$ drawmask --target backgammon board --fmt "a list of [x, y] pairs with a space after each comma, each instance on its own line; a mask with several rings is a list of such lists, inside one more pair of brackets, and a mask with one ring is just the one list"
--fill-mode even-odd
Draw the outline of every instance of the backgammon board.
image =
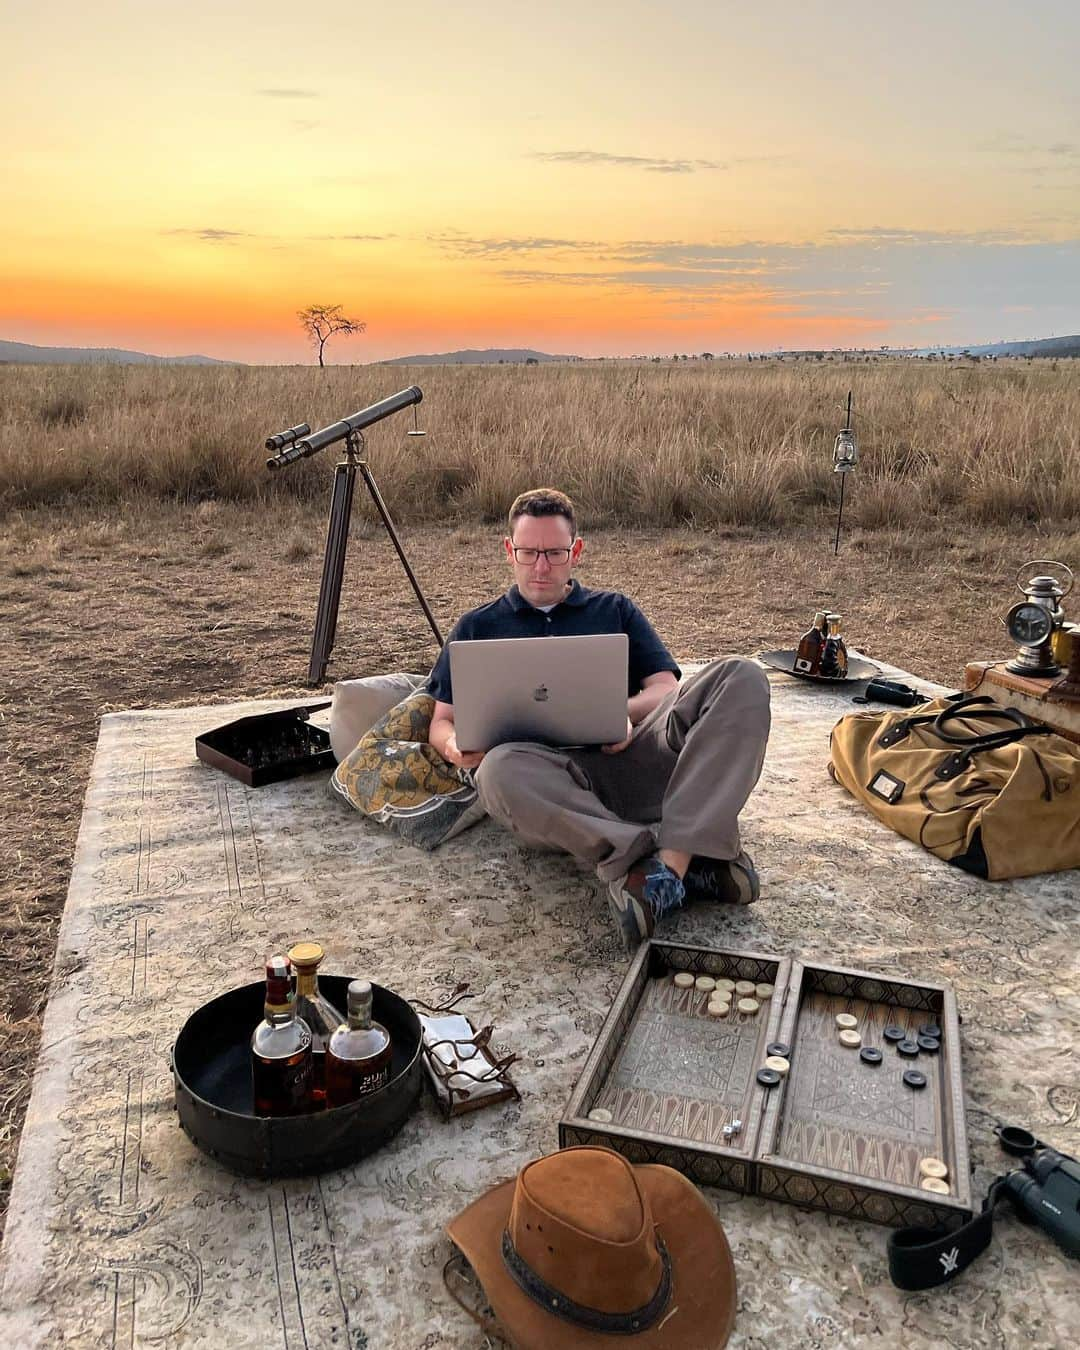
[[636, 1163], [659, 1162], [674, 1167], [691, 1179], [889, 1225], [932, 1224], [972, 1213], [960, 1060], [959, 1018], [950, 988], [771, 956], [652, 941], [641, 946], [567, 1105], [559, 1130], [560, 1147], [593, 1142], [612, 1147]]

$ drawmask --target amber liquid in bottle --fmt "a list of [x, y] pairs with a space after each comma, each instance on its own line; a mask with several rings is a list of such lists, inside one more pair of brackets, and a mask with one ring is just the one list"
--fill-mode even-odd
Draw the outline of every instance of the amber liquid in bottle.
[[825, 612], [820, 611], [815, 613], [813, 625], [800, 639], [793, 668], [798, 672], [813, 675], [819, 674], [821, 670], [822, 655], [827, 633], [827, 620]]
[[842, 633], [842, 616], [830, 613], [827, 616], [828, 630], [822, 651], [820, 674], [835, 678], [846, 678], [848, 671], [848, 656]]
[[267, 960], [265, 1017], [252, 1034], [251, 1052], [254, 1110], [258, 1116], [287, 1116], [309, 1112], [312, 1068], [311, 1034], [305, 1022], [297, 1016], [290, 994], [291, 977], [289, 964], [285, 957], [278, 955]]
[[345, 1105], [382, 1088], [389, 1082], [392, 1050], [389, 1034], [381, 1024], [372, 1020], [372, 990], [369, 981], [351, 981], [348, 990], [348, 1021], [337, 1028], [330, 1040], [326, 1056], [326, 1082], [327, 1106], [333, 1107]]
[[324, 958], [324, 950], [320, 944], [313, 942], [304, 942], [293, 945], [287, 956], [296, 972], [295, 1006], [297, 1015], [306, 1023], [311, 1033], [312, 1065], [311, 1110], [322, 1110], [326, 1104], [325, 1070], [327, 1045], [335, 1030], [345, 1020], [340, 1012], [319, 992], [317, 968]]

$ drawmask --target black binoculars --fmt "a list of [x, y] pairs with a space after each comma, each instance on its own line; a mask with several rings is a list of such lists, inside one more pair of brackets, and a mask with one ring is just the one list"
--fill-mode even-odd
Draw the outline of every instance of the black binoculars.
[[1073, 1256], [1080, 1256], [1080, 1162], [1041, 1143], [1029, 1131], [1013, 1126], [1004, 1126], [997, 1132], [1004, 1151], [1023, 1158], [1022, 1166], [1008, 1173], [1002, 1180], [1001, 1193], [1010, 1200], [1021, 1216], [1041, 1226], [1065, 1252]]

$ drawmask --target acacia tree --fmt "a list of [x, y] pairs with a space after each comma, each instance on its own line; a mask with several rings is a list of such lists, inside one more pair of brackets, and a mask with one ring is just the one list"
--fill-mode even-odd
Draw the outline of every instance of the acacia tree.
[[356, 334], [365, 332], [367, 322], [351, 320], [342, 313], [340, 305], [312, 305], [297, 314], [306, 335], [316, 349], [320, 367], [324, 367], [324, 347], [329, 338], [337, 333]]

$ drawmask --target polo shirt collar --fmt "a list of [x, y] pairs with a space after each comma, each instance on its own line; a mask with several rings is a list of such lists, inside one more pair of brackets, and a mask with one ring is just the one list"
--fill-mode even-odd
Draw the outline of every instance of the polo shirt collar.
[[[574, 606], [581, 606], [585, 604], [590, 593], [587, 589], [581, 586], [575, 579], [571, 579], [571, 590], [562, 600], [556, 603]], [[515, 583], [506, 594], [506, 599], [512, 609], [518, 611], [535, 607], [521, 595], [519, 588]]]

